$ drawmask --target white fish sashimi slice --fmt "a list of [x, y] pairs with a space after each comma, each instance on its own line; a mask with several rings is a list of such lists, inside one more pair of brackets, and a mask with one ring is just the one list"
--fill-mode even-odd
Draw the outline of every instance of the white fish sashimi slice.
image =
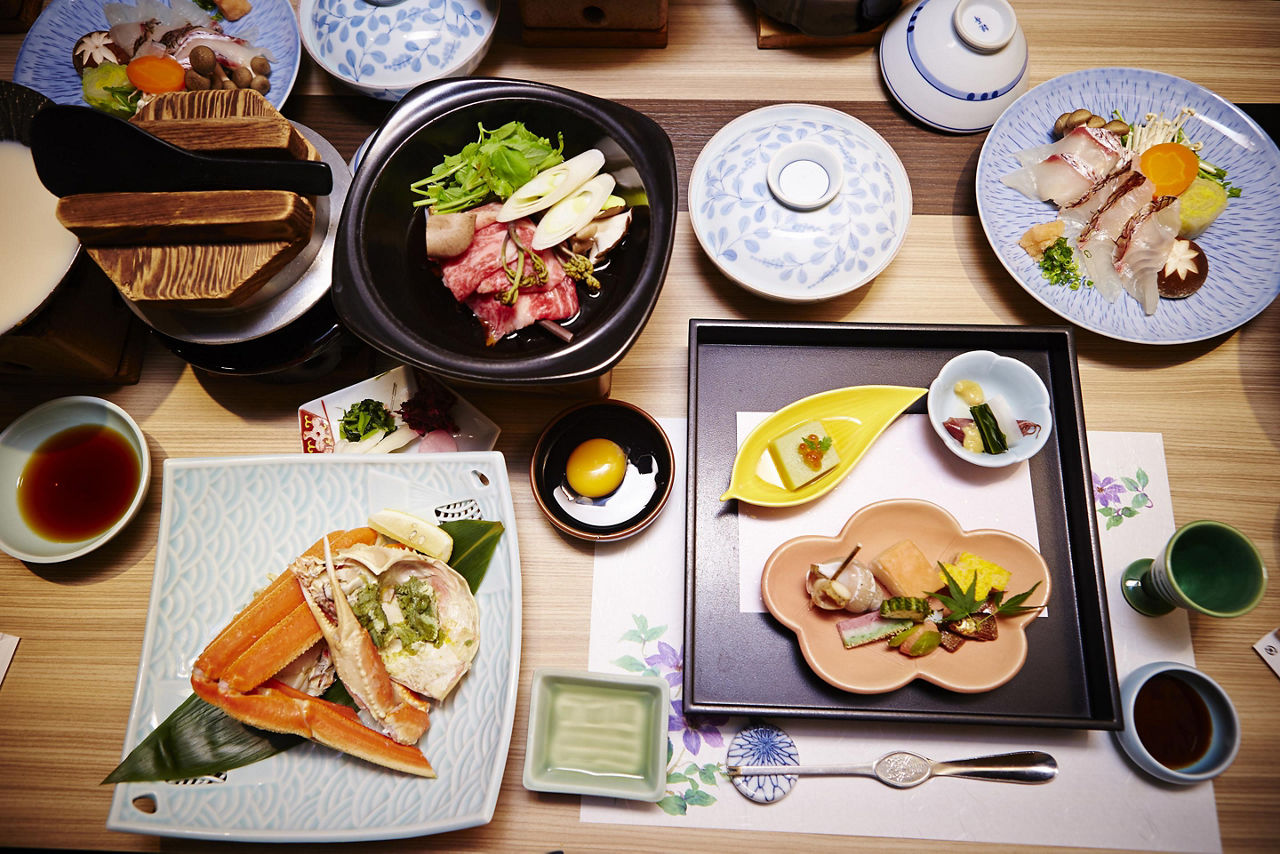
[[1093, 283], [1094, 288], [1110, 303], [1114, 303], [1124, 290], [1114, 266], [1116, 247], [1112, 240], [1102, 237], [1098, 237], [1077, 245], [1077, 261], [1081, 263], [1089, 280]]
[[1109, 173], [1131, 157], [1119, 136], [1109, 131], [1081, 126], [1076, 128], [1056, 142], [1022, 150], [1014, 155], [1022, 166], [1027, 166], [1041, 162], [1054, 154], [1070, 154], [1087, 163], [1096, 171], [1104, 174]]
[[1158, 273], [1165, 263], [1180, 228], [1180, 202], [1176, 197], [1166, 196], [1157, 199], [1148, 204], [1128, 222], [1116, 242], [1117, 254], [1115, 266], [1123, 288], [1141, 304], [1146, 315], [1154, 314], [1158, 306]]
[[1062, 208], [1059, 217], [1066, 223], [1068, 236], [1075, 236], [1082, 232], [1094, 215], [1111, 196], [1128, 178], [1132, 173], [1126, 164], [1099, 182], [1087, 193], [1075, 202]]
[[1043, 201], [1051, 201], [1060, 206], [1072, 203], [1089, 191], [1102, 177], [1086, 163], [1070, 154], [1052, 154], [1043, 161], [1017, 170], [1001, 178], [1003, 183], [1031, 198]]
[[1119, 185], [1096, 211], [1080, 234], [1080, 243], [1093, 242], [1096, 238], [1113, 242], [1119, 235], [1130, 218], [1154, 197], [1154, 184], [1138, 172], [1131, 172]]

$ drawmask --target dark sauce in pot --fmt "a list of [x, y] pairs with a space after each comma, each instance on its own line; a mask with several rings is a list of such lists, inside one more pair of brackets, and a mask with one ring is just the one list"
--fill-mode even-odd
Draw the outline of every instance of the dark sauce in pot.
[[80, 425], [54, 434], [39, 445], [24, 468], [18, 482], [18, 506], [24, 520], [40, 537], [57, 542], [75, 542], [93, 537], [109, 529], [127, 512], [139, 484], [142, 466], [133, 445], [118, 431], [102, 425]]
[[1152, 677], [1140, 688], [1134, 704], [1134, 723], [1136, 732], [1147, 751], [1164, 766], [1176, 770], [1187, 768], [1204, 757], [1209, 748], [1213, 733], [1211, 713], [1203, 698], [1190, 684], [1173, 674], [1161, 673]]

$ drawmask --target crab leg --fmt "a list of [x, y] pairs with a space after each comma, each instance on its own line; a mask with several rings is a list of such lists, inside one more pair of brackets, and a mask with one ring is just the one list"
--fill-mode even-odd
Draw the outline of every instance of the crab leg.
[[[393, 729], [409, 740], [400, 743], [366, 726], [352, 709], [303, 693], [271, 677], [320, 640], [322, 633], [295, 573], [289, 569], [274, 580], [210, 642], [195, 663], [190, 683], [198, 696], [246, 724], [270, 731], [297, 734], [374, 763], [420, 776], [435, 777], [435, 772], [414, 744], [426, 730], [428, 705], [402, 686], [392, 685], [383, 668], [382, 692], [376, 694]], [[305, 552], [303, 557], [318, 558], [328, 552], [331, 541], [336, 549], [375, 541], [377, 534], [368, 528], [329, 534]], [[342, 595], [337, 595], [381, 667], [381, 660]], [[363, 687], [370, 679], [363, 664], [355, 672]], [[358, 637], [342, 638], [346, 648], [359, 648]]]
[[333, 563], [327, 541], [324, 545], [325, 570], [332, 593], [333, 617], [329, 615], [315, 599], [308, 585], [301, 585], [300, 589], [315, 621], [329, 646], [338, 675], [353, 698], [379, 722], [393, 739], [403, 744], [417, 743], [429, 725], [429, 718], [424, 704], [412, 698], [412, 692], [392, 682], [380, 655], [368, 633], [360, 623], [342, 591]]
[[424, 777], [436, 777], [434, 770], [417, 746], [398, 744], [364, 725], [353, 710], [345, 706], [312, 697], [272, 678], [249, 692], [232, 691], [197, 672], [192, 677], [192, 686], [198, 696], [246, 724], [269, 731], [295, 734], [388, 768]]

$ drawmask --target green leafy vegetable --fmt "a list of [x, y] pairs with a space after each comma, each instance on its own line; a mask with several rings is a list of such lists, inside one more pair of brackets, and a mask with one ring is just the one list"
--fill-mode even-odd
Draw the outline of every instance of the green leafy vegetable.
[[443, 522], [440, 526], [454, 541], [450, 565], [466, 579], [473, 593], [478, 589], [486, 573], [504, 529], [502, 523], [495, 521], [471, 520]]
[[1001, 430], [989, 404], [983, 403], [969, 408], [982, 442], [985, 453], [992, 454], [998, 454], [1006, 452], [1008, 448], [1007, 438]]
[[475, 207], [494, 197], [505, 200], [542, 170], [563, 162], [563, 135], [559, 136], [557, 146], [552, 146], [548, 139], [533, 134], [521, 122], [512, 121], [490, 132], [479, 124], [479, 139], [463, 147], [460, 152], [448, 156], [432, 170], [429, 176], [411, 184], [411, 190], [424, 197], [414, 202], [414, 207], [429, 206], [432, 213], [455, 213]]
[[259, 761], [304, 741], [300, 736], [266, 732], [246, 726], [193, 694], [189, 697], [137, 746], [102, 782], [111, 783], [190, 779], [223, 772]]
[[386, 407], [381, 402], [371, 399], [365, 399], [344, 411], [340, 421], [340, 430], [342, 438], [348, 441], [357, 442], [380, 430], [390, 432], [396, 429], [394, 418]]
[[1060, 237], [1046, 249], [1040, 262], [1040, 268], [1045, 279], [1055, 285], [1068, 287], [1076, 291], [1081, 285], [1090, 286], [1091, 282], [1082, 278], [1078, 265], [1073, 256], [1071, 247], [1065, 237]]
[[129, 80], [125, 67], [116, 63], [104, 62], [95, 67], [85, 69], [82, 79], [82, 92], [86, 103], [90, 106], [121, 118], [131, 118], [135, 113], [142, 93], [134, 87]]
[[1228, 197], [1235, 198], [1239, 197], [1242, 192], [1241, 188], [1232, 185], [1227, 178], [1227, 170], [1200, 159], [1198, 175], [1221, 185], [1227, 192]]

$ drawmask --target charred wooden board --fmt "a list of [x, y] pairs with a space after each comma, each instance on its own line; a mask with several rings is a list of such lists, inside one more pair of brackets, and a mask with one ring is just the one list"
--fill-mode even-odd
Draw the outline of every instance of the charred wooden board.
[[285, 191], [202, 191], [165, 193], [98, 193], [67, 196], [58, 201], [57, 214], [62, 225], [77, 235], [85, 246], [163, 246], [186, 243], [284, 242], [291, 243], [311, 232], [316, 214], [312, 203], [298, 194]]
[[284, 152], [295, 159], [320, 160], [313, 146], [258, 92], [246, 89], [164, 93], [140, 108], [131, 121], [168, 142], [195, 151], [272, 149]]
[[225, 244], [182, 244], [166, 246], [86, 247], [86, 251], [112, 279], [123, 296], [136, 302], [159, 301], [184, 304], [193, 308], [240, 305], [254, 294], [295, 256], [308, 243], [308, 235], [293, 241], [268, 241]]

